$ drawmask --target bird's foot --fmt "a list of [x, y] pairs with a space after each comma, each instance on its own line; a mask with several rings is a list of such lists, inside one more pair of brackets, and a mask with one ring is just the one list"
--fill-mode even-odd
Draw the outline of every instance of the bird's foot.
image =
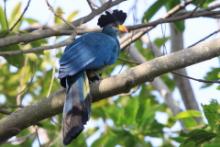
[[102, 80], [101, 73], [93, 72], [87, 72], [87, 74], [89, 81], [90, 85], [92, 83], [100, 82], [98, 81]]

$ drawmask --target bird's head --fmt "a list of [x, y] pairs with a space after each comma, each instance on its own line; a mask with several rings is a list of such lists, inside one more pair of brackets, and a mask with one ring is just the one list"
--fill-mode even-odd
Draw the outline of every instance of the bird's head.
[[128, 30], [123, 24], [127, 16], [128, 15], [121, 10], [115, 10], [111, 13], [107, 11], [106, 10], [106, 14], [101, 15], [99, 19], [98, 18], [98, 22], [97, 24], [102, 28], [107, 27], [105, 26], [110, 26], [116, 28], [118, 31], [123, 32], [128, 32]]

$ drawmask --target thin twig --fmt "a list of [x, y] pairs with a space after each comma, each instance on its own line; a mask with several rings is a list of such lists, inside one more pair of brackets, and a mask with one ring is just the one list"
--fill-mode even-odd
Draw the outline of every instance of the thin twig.
[[204, 41], [214, 35], [220, 32], [220, 29], [217, 30], [204, 37], [196, 42], [192, 44], [187, 47], [188, 48], [192, 47], [203, 41]]
[[90, 1], [92, 0], [87, 0], [87, 2], [91, 10], [94, 11], [95, 9], [93, 6], [92, 2]]
[[48, 50], [57, 48], [65, 46], [73, 42], [73, 41], [75, 37], [75, 35], [70, 36], [68, 39], [67, 39], [61, 42], [57, 43], [53, 45], [43, 46], [38, 47], [25, 50], [10, 51], [6, 51], [0, 52], [1, 57], [2, 56], [4, 56], [8, 55], [8, 56], [20, 54], [25, 54], [37, 52]]
[[40, 138], [38, 132], [38, 127], [36, 125], [35, 134], [36, 132], [36, 136], [38, 143], [39, 147], [42, 147], [42, 145], [40, 141]]
[[208, 17], [212, 16], [212, 17], [217, 15], [218, 17], [220, 13], [220, 10], [216, 11], [210, 11], [202, 10], [198, 12], [195, 12], [194, 14], [190, 15], [188, 15], [192, 13], [193, 12], [189, 12], [181, 13], [183, 15], [180, 15], [178, 14], [171, 17], [165, 18], [161, 18], [157, 20], [147, 23], [135, 25], [133, 26], [128, 26], [129, 30], [134, 30], [144, 28], [151, 26], [155, 26], [159, 24], [168, 23], [182, 20], [187, 19], [201, 17], [206, 17], [204, 16]]
[[[150, 23], [137, 25], [135, 26], [130, 27], [130, 29], [141, 28], [145, 28], [143, 29], [142, 29], [136, 33], [134, 34], [136, 35], [132, 36], [132, 40], [123, 42], [123, 44], [121, 44], [121, 48], [124, 49], [127, 47], [128, 47], [128, 45], [132, 43], [138, 39], [151, 30], [159, 24], [162, 24], [163, 20], [165, 22], [164, 20], [169, 19], [169, 17], [171, 17], [178, 12], [184, 8], [188, 5], [192, 3], [192, 0], [190, 0], [188, 1], [183, 4], [179, 4], [177, 5], [166, 13], [164, 16], [157, 20]], [[128, 38], [131, 38], [129, 37], [125, 39], [125, 40], [129, 40]], [[143, 27], [144, 26], [146, 27]]]
[[220, 84], [220, 81], [218, 80], [213, 81], [200, 79], [194, 78], [193, 77], [182, 74], [175, 72], [170, 72], [176, 75], [180, 76], [184, 78], [190, 79], [195, 81], [209, 84]]
[[188, 15], [193, 15], [198, 9], [198, 8], [204, 4], [206, 0], [203, 0], [202, 2], [195, 7], [191, 13], [191, 14]]
[[12, 31], [21, 20], [26, 12], [30, 4], [31, 0], [28, 0], [27, 4], [22, 13], [18, 19], [14, 24], [15, 25], [11, 25], [13, 26], [8, 30], [11, 31]]
[[181, 3], [177, 5], [167, 12], [166, 15], [165, 15], [161, 18], [166, 18], [170, 17], [178, 12], [183, 9], [188, 5], [192, 3], [193, 1], [194, 0], [189, 0], [187, 1], [182, 4]]
[[56, 13], [54, 9], [50, 4], [48, 1], [49, 0], [45, 0], [47, 5], [51, 11], [55, 16], [56, 17], [60, 19], [67, 25], [75, 31], [76, 29], [75, 30], [76, 27], [71, 23], [67, 21], [60, 15]]
[[[170, 72], [174, 74], [182, 77], [185, 78], [199, 82], [201, 82], [211, 84], [217, 83], [218, 85], [220, 82], [220, 81], [217, 80], [217, 81], [206, 80], [200, 79], [195, 78], [190, 76], [175, 72]], [[155, 48], [156, 46], [150, 41], [149, 42], [149, 43], [151, 47], [152, 48], [154, 53], [157, 57], [167, 55], [165, 54], [160, 53], [162, 52], [157, 52], [156, 55], [154, 50], [159, 51], [159, 49]], [[202, 39], [192, 45], [186, 48], [188, 48], [192, 47], [203, 41], [215, 33], [219, 32], [220, 30], [218, 30], [216, 31]], [[148, 37], [149, 41], [150, 39], [148, 35]]]
[[118, 60], [123, 61], [121, 62], [128, 63], [138, 65], [139, 63], [133, 60], [127, 60], [129, 59], [121, 58], [119, 56]]

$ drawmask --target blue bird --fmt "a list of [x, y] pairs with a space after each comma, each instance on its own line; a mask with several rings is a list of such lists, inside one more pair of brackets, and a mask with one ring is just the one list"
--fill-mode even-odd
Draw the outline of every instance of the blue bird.
[[118, 30], [122, 32], [127, 32], [126, 27], [122, 25], [127, 17], [126, 13], [120, 10], [115, 10], [111, 13], [106, 10], [106, 14], [101, 15], [99, 19], [97, 24], [102, 28], [102, 32], [93, 32], [85, 34], [78, 38], [71, 44], [66, 47], [64, 53], [61, 58], [60, 61], [59, 75], [58, 78], [60, 78], [61, 84], [66, 90], [66, 99], [64, 104], [63, 113], [63, 142], [65, 145], [69, 144], [72, 140], [78, 136], [84, 128], [84, 124], [88, 121], [90, 112], [90, 104], [85, 100], [84, 87], [85, 82], [86, 78], [86, 72], [100, 69], [115, 62], [119, 55], [120, 50], [120, 46], [119, 42], [117, 38]]

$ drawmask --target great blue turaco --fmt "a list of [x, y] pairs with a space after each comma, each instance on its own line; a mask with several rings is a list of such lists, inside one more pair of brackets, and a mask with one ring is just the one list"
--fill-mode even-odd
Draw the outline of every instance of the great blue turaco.
[[86, 77], [85, 72], [93, 70], [97, 70], [102, 68], [115, 62], [119, 55], [120, 49], [120, 45], [118, 39], [117, 40], [118, 31], [127, 32], [127, 28], [123, 24], [127, 16], [123, 11], [119, 10], [115, 10], [111, 12], [111, 13], [107, 11], [99, 17], [97, 24], [102, 28], [102, 32], [92, 32], [85, 34], [78, 38], [72, 43], [66, 47], [62, 56], [60, 60], [59, 77], [62, 85], [66, 90], [66, 97], [63, 110], [63, 142], [66, 146], [68, 144], [81, 133], [84, 128], [84, 124], [88, 121], [90, 112], [90, 106], [85, 99], [84, 88]]

